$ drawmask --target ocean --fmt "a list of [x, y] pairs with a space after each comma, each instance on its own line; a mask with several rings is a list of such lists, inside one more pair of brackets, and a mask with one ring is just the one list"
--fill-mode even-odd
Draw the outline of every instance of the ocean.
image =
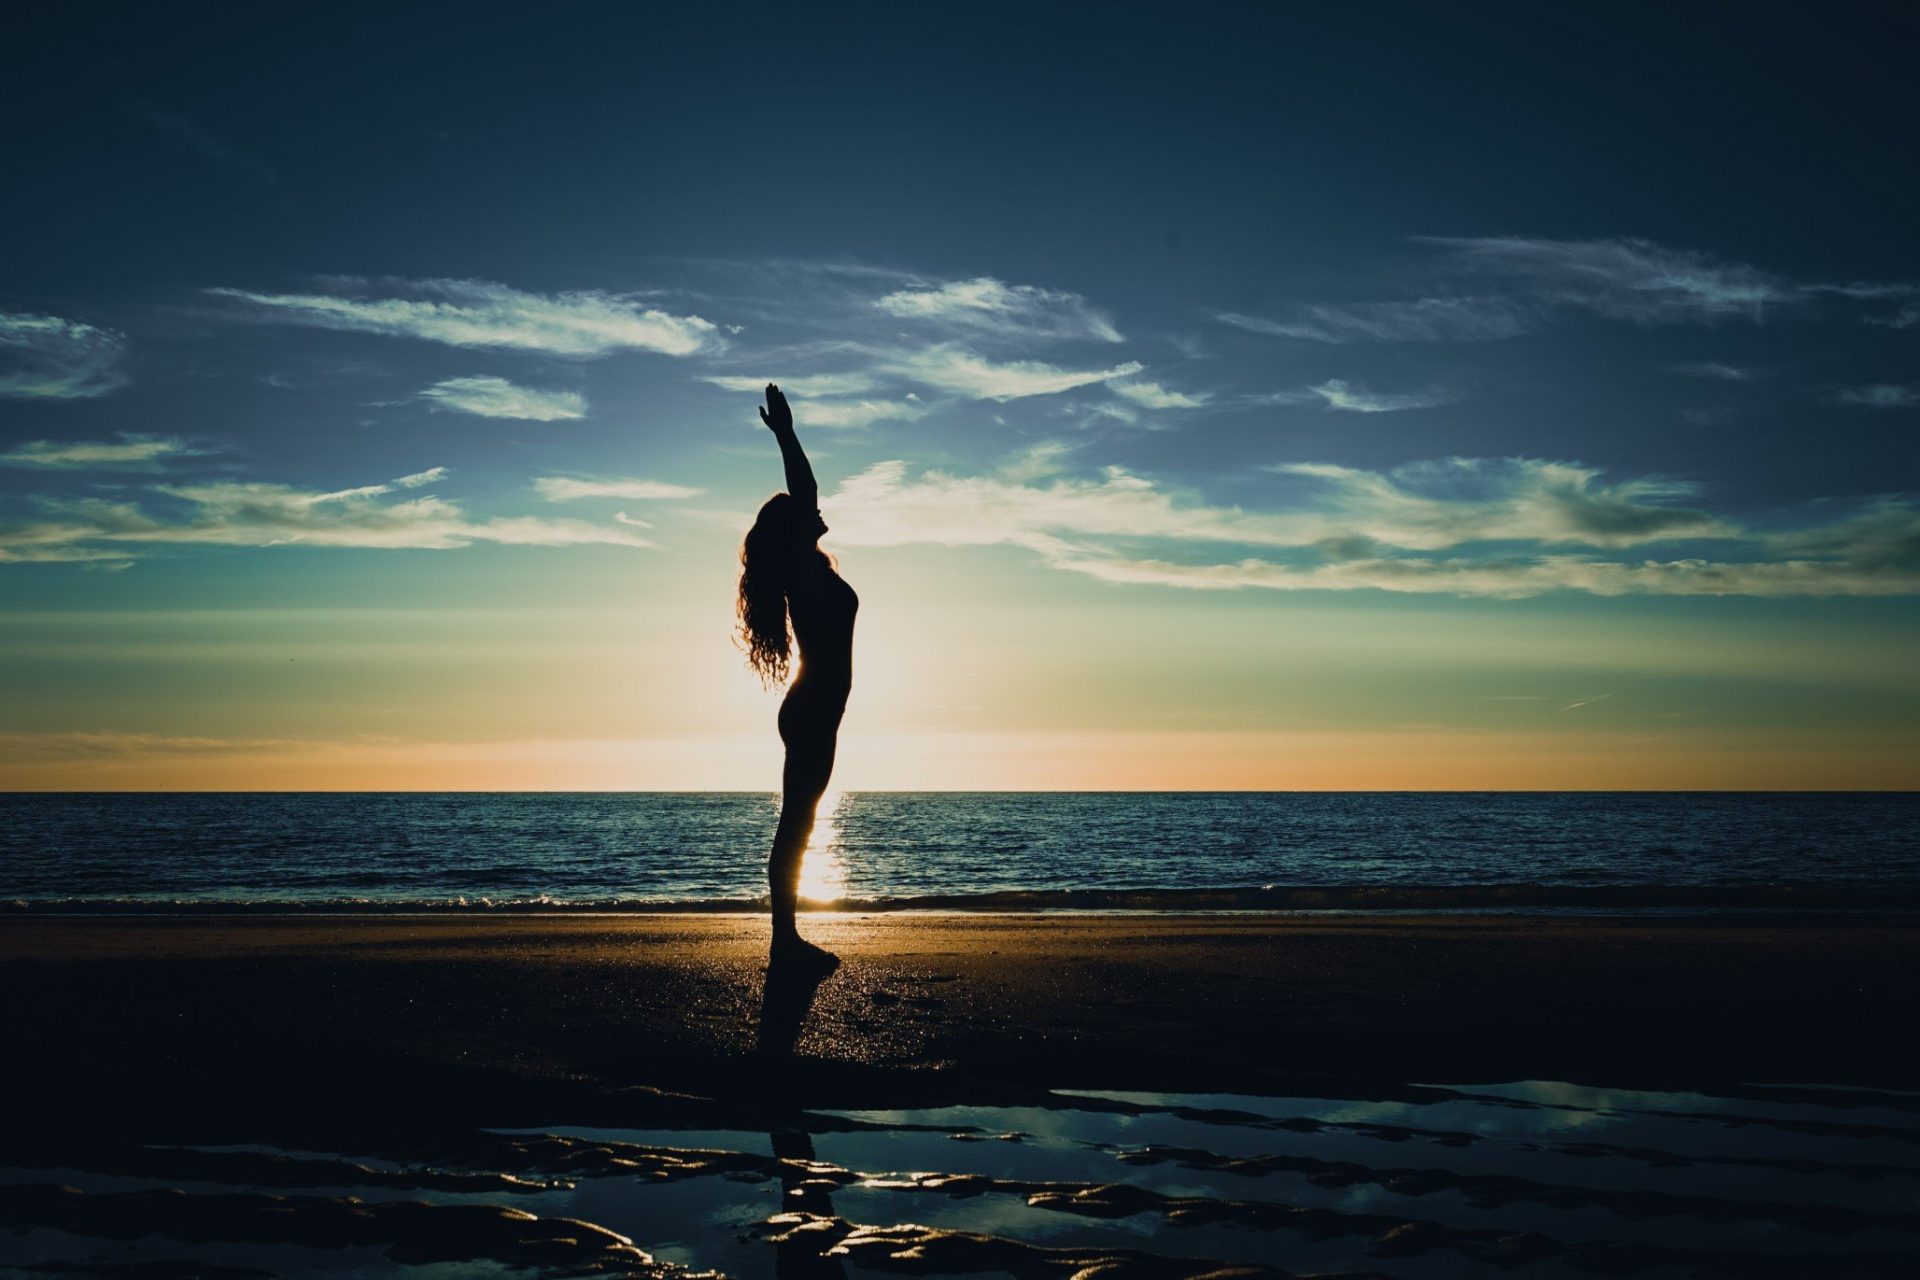
[[[803, 896], [840, 909], [1476, 910], [1666, 911], [1920, 907], [1920, 793], [1012, 793], [890, 792], [829, 795], [806, 860]], [[0, 910], [31, 911], [638, 909], [753, 910], [764, 894], [763, 866], [778, 799], [766, 793], [12, 794], [0, 796]]]

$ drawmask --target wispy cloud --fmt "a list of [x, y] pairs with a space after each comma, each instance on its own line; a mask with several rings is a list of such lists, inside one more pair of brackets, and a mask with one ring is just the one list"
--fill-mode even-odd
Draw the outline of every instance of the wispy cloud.
[[863, 426], [879, 421], [915, 421], [932, 411], [930, 406], [904, 400], [864, 400], [842, 401], [816, 399], [794, 406], [796, 421], [804, 425], [832, 428], [849, 428]]
[[1290, 308], [1277, 319], [1232, 312], [1213, 313], [1222, 322], [1254, 333], [1334, 344], [1369, 341], [1443, 342], [1462, 341], [1488, 341], [1519, 336], [1539, 326], [1534, 309], [1512, 298], [1482, 296], [1431, 297], [1402, 301], [1302, 305]]
[[587, 404], [584, 395], [571, 391], [549, 391], [523, 387], [496, 376], [446, 378], [421, 392], [420, 396], [441, 407], [478, 416], [538, 421], [575, 420], [586, 416]]
[[244, 172], [269, 184], [277, 182], [277, 175], [269, 166], [243, 153], [185, 116], [149, 106], [146, 113], [150, 121], [169, 139], [218, 163]]
[[1345, 547], [1358, 537], [1368, 543], [1438, 551], [1468, 543], [1510, 541], [1573, 544], [1614, 549], [1661, 541], [1732, 538], [1740, 532], [1734, 524], [1682, 502], [1699, 491], [1688, 482], [1657, 476], [1606, 482], [1597, 468], [1540, 459], [1449, 459], [1408, 464], [1388, 471], [1315, 463], [1280, 464], [1272, 469], [1305, 485], [1291, 500], [1317, 512], [1318, 526], [1304, 526], [1322, 548]]
[[1920, 297], [1920, 282], [1904, 281], [1857, 281], [1840, 284], [1813, 284], [1802, 287], [1808, 292], [1832, 294], [1862, 300], [1906, 299]]
[[0, 526], [0, 563], [127, 558], [131, 547], [143, 545], [294, 546], [393, 549], [457, 549], [479, 542], [533, 546], [610, 545], [641, 547], [653, 545], [630, 530], [582, 521], [525, 517], [471, 519], [456, 502], [430, 495], [402, 496], [444, 479], [446, 469], [438, 467], [390, 481], [334, 491], [317, 491], [276, 483], [227, 481], [193, 485], [154, 486], [149, 492], [161, 501], [150, 507], [136, 502], [98, 499], [39, 499], [39, 520]]
[[[773, 346], [737, 345], [724, 360], [725, 372], [702, 372], [703, 381], [756, 398], [771, 379], [794, 400], [797, 420], [821, 426], [852, 427], [887, 421], [911, 421], [947, 407], [954, 399], [1005, 401], [1060, 393], [1110, 380], [1130, 380], [1145, 367], [1137, 360], [1087, 360], [1087, 342], [1118, 343], [1123, 337], [1108, 314], [1078, 294], [983, 276], [955, 281], [930, 279], [910, 272], [852, 264], [785, 261], [750, 265], [755, 293], [742, 295], [744, 306], [760, 308], [777, 340]], [[1198, 407], [1211, 397], [1150, 382], [1129, 382], [1115, 393], [1145, 407], [1165, 410]], [[719, 263], [721, 270], [746, 279], [750, 264]]]
[[1376, 591], [1516, 599], [1556, 591], [1581, 591], [1590, 595], [1896, 595], [1920, 594], [1920, 572], [1860, 572], [1842, 564], [1807, 559], [1775, 564], [1705, 560], [1645, 560], [1632, 564], [1578, 557], [1537, 557], [1511, 560], [1376, 558], [1303, 566], [1250, 558], [1227, 564], [1200, 564], [1119, 557], [1087, 557], [1056, 560], [1056, 566], [1106, 581], [1209, 591], [1264, 589], [1271, 591]]
[[1066, 459], [1073, 453], [1075, 446], [1070, 442], [1058, 440], [1043, 440], [1013, 454], [998, 467], [997, 474], [1003, 480], [1021, 484], [1057, 474], [1063, 470]]
[[1861, 316], [1864, 323], [1896, 329], [1906, 329], [1920, 324], [1920, 281], [1858, 281], [1844, 284], [1816, 284], [1803, 287], [1807, 293], [1835, 295], [1859, 301], [1901, 304], [1891, 311]]
[[[1911, 296], [1906, 285], [1806, 285], [1754, 266], [1632, 237], [1569, 241], [1534, 237], [1414, 237], [1443, 252], [1442, 266], [1475, 291], [1398, 300], [1292, 306], [1271, 317], [1217, 311], [1214, 318], [1236, 327], [1273, 336], [1332, 343], [1367, 341], [1477, 341], [1511, 337], [1543, 327], [1558, 314], [1578, 310], [1645, 326], [1745, 319], [1758, 323], [1772, 310], [1805, 306], [1819, 293], [1880, 298]], [[1905, 310], [1875, 322], [1901, 324]]]
[[993, 362], [957, 344], [946, 343], [894, 355], [884, 370], [909, 381], [972, 398], [1002, 401], [1063, 392], [1074, 388], [1131, 376], [1144, 368], [1138, 361], [1129, 361], [1103, 370], [1072, 370], [1033, 360]]
[[1311, 388], [1311, 392], [1325, 401], [1328, 407], [1335, 410], [1368, 413], [1392, 412], [1434, 407], [1447, 402], [1451, 397], [1441, 391], [1431, 391], [1391, 394], [1371, 392], [1338, 379], [1332, 379]]
[[1573, 711], [1613, 697], [1614, 693], [1608, 692], [1578, 698], [1563, 706], [1561, 711]]
[[1744, 382], [1753, 380], [1756, 375], [1752, 369], [1716, 362], [1679, 363], [1669, 367], [1672, 371], [1686, 376], [1719, 381]]
[[1261, 522], [1235, 511], [1183, 506], [1145, 480], [1117, 468], [1107, 468], [1098, 479], [1052, 478], [1042, 485], [1031, 481], [1053, 475], [1062, 451], [1056, 446], [1018, 456], [1002, 472], [971, 477], [929, 470], [913, 478], [905, 461], [881, 462], [845, 480], [831, 499], [836, 537], [850, 545], [894, 545], [925, 543], [953, 546], [1011, 544], [1051, 553], [1068, 550], [1068, 536], [1202, 538], [1241, 540], [1265, 535]]
[[36, 542], [11, 536], [8, 529], [0, 526], [0, 564], [72, 564], [84, 569], [118, 570], [132, 565], [128, 549], [74, 545], [57, 542]]
[[913, 285], [884, 295], [873, 304], [886, 314], [905, 320], [926, 321], [999, 335], [1090, 339], [1114, 344], [1123, 340], [1109, 317], [1078, 294], [1023, 285], [1009, 285], [988, 276], [970, 280]]
[[[882, 421], [915, 421], [932, 411], [932, 406], [918, 402], [916, 398], [894, 399], [869, 398], [839, 399], [833, 397], [852, 395], [878, 387], [881, 379], [869, 371], [851, 371], [774, 379], [792, 403], [796, 423], [802, 427], [855, 428]], [[769, 380], [756, 376], [710, 375], [701, 379], [724, 389], [760, 398]]]
[[345, 281], [339, 293], [265, 294], [234, 288], [215, 288], [207, 292], [245, 304], [260, 317], [331, 329], [417, 338], [455, 346], [529, 350], [569, 356], [595, 356], [621, 350], [644, 350], [682, 357], [716, 349], [725, 344], [715, 325], [699, 316], [670, 314], [627, 296], [591, 290], [536, 295], [486, 281], [441, 279], [409, 282]]
[[[1113, 582], [1203, 589], [1382, 590], [1511, 598], [1564, 589], [1602, 595], [1641, 594], [1757, 595], [1920, 594], [1920, 510], [1891, 499], [1867, 512], [1787, 534], [1754, 532], [1729, 519], [1675, 502], [1692, 486], [1653, 476], [1605, 484], [1592, 467], [1531, 460], [1452, 459], [1377, 472], [1320, 464], [1291, 464], [1274, 470], [1305, 486], [1286, 509], [1265, 513], [1212, 505], [1115, 467], [1091, 477], [1062, 476], [1063, 451], [1051, 445], [1041, 454], [1017, 457], [997, 472], [967, 477], [933, 470], [914, 475], [903, 461], [877, 464], [846, 480], [830, 500], [837, 539], [853, 545], [1015, 545], [1034, 551], [1052, 566]], [[1618, 553], [1656, 543], [1718, 542], [1729, 559], [1618, 557]], [[1262, 548], [1264, 555], [1204, 558], [1211, 546]]]
[[1920, 569], [1920, 511], [1906, 498], [1884, 496], [1872, 500], [1824, 524], [1772, 533], [1766, 540], [1771, 553], [1796, 558], [1841, 559], [1883, 570]]
[[872, 390], [877, 385], [872, 375], [862, 371], [818, 374], [789, 378], [724, 375], [704, 375], [702, 380], [725, 390], [760, 395], [769, 383], [776, 383], [789, 398], [819, 397], [855, 395]]
[[1145, 408], [1157, 410], [1191, 409], [1205, 406], [1213, 399], [1209, 393], [1190, 394], [1169, 389], [1154, 381], [1141, 380], [1118, 380], [1108, 383], [1110, 389]]
[[1783, 278], [1744, 264], [1725, 262], [1696, 251], [1672, 248], [1639, 238], [1569, 241], [1521, 237], [1458, 238], [1422, 237], [1423, 241], [1449, 250], [1457, 266], [1510, 279], [1530, 293], [1552, 303], [1583, 308], [1608, 317], [1645, 325], [1707, 321], [1730, 317], [1761, 319], [1766, 307], [1799, 301], [1801, 291]]
[[1007, 541], [1049, 546], [1052, 539], [1089, 534], [1303, 548], [1322, 554], [1350, 555], [1381, 547], [1435, 552], [1469, 543], [1521, 541], [1618, 549], [1652, 542], [1736, 537], [1740, 531], [1712, 514], [1674, 501], [1693, 492], [1691, 485], [1662, 478], [1641, 478], [1607, 484], [1593, 467], [1524, 459], [1460, 459], [1414, 464], [1384, 472], [1325, 464], [1285, 464], [1271, 470], [1288, 478], [1283, 509], [1264, 514], [1190, 501], [1124, 469], [1108, 467], [1096, 479], [1057, 477], [1038, 487], [1020, 478], [1057, 471], [1062, 451], [1052, 446], [1044, 473], [1021, 469], [968, 477], [931, 470], [910, 481], [905, 462], [880, 463], [844, 483], [835, 532], [851, 542], [921, 541], [957, 545]]
[[631, 500], [670, 500], [690, 498], [700, 495], [704, 490], [683, 485], [633, 478], [580, 478], [553, 476], [542, 476], [533, 481], [533, 487], [540, 496], [550, 501], [560, 502], [594, 498], [609, 498]]
[[1114, 421], [1129, 427], [1139, 426], [1141, 418], [1140, 411], [1131, 404], [1106, 402], [1086, 404], [1068, 404], [1062, 411], [1064, 416], [1079, 416], [1081, 426], [1093, 426], [1103, 419]]
[[119, 367], [124, 353], [124, 338], [115, 332], [81, 322], [48, 315], [0, 312], [0, 397], [26, 399], [70, 399], [100, 397], [125, 385], [126, 379]]
[[1055, 560], [1056, 566], [1117, 583], [1211, 590], [1371, 590], [1515, 599], [1556, 591], [1573, 591], [1602, 596], [1642, 595], [1697, 596], [1908, 596], [1920, 594], [1920, 569], [1875, 570], [1834, 561], [1720, 562], [1697, 559], [1624, 563], [1561, 555], [1497, 560], [1460, 557], [1444, 559], [1374, 558], [1302, 567], [1253, 558], [1227, 564], [1197, 564], [1119, 557], [1087, 557]]
[[1325, 402], [1317, 392], [1309, 388], [1292, 388], [1273, 392], [1255, 393], [1238, 397], [1239, 402], [1251, 406], [1281, 406], [1308, 405]]
[[26, 441], [0, 455], [0, 465], [50, 470], [96, 469], [100, 470], [153, 471], [167, 458], [198, 455], [204, 452], [177, 438], [128, 433], [121, 433], [116, 441]]
[[1865, 317], [1866, 323], [1903, 330], [1920, 324], [1920, 301], [1906, 303], [1895, 311], [1884, 315]]
[[1898, 384], [1873, 384], [1840, 388], [1829, 397], [1837, 403], [1851, 406], [1886, 409], [1896, 409], [1920, 406], [1920, 387]]

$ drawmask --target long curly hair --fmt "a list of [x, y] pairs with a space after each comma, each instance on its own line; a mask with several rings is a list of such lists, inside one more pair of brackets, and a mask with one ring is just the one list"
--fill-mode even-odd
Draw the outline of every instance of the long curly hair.
[[798, 505], [789, 493], [775, 493], [763, 504], [739, 551], [742, 570], [739, 581], [737, 607], [739, 642], [746, 653], [748, 663], [765, 684], [783, 684], [788, 678], [792, 645], [787, 602], [788, 579], [798, 549], [795, 545]]

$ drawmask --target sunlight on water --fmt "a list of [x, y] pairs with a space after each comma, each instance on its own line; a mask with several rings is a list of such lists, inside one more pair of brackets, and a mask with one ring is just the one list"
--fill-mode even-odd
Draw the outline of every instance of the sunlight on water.
[[847, 887], [846, 867], [842, 855], [840, 820], [843, 800], [840, 791], [829, 791], [821, 798], [815, 825], [802, 864], [799, 892], [803, 900], [819, 903], [837, 902], [845, 895]]

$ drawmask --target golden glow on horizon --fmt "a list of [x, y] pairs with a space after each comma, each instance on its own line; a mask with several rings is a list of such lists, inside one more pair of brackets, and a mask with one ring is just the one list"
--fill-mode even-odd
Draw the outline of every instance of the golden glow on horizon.
[[[843, 735], [835, 780], [841, 790], [1468, 790], [1913, 789], [1920, 786], [1920, 741], [1911, 733], [1780, 732], [1677, 730], [1655, 737], [1630, 730], [1515, 733], [1407, 729], [1395, 731], [978, 733], [905, 732]], [[743, 790], [773, 793], [753, 783], [780, 776], [780, 743], [771, 732], [685, 738], [480, 741], [215, 742], [98, 735], [25, 757], [0, 755], [0, 790], [103, 790], [562, 791]], [[833, 848], [831, 795], [815, 832], [823, 869]]]
[[[1170, 596], [1142, 609], [1128, 596], [972, 599], [945, 576], [913, 576], [862, 553], [858, 670], [833, 781], [842, 790], [1912, 789], [1920, 785], [1920, 737], [1907, 710], [1920, 692], [1906, 628], [1850, 621], [1836, 609], [1757, 624], [1756, 605], [1716, 605], [1730, 617], [1512, 607], [1495, 613], [1422, 603], [1415, 627], [1397, 609], [1300, 602], [1256, 612], [1244, 602]], [[700, 574], [696, 607], [450, 610], [203, 610], [12, 616], [0, 653], [13, 673], [12, 732], [0, 732], [0, 790], [644, 791], [733, 790], [772, 794], [780, 781], [779, 689], [762, 689], [727, 638], [726, 564]]]

